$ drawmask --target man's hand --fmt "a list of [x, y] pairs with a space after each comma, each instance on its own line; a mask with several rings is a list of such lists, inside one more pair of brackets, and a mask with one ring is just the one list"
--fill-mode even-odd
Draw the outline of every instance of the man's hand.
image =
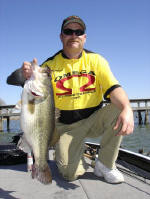
[[[23, 61], [22, 70], [23, 74], [26, 79], [29, 79], [31, 77], [32, 73], [31, 63], [26, 61], [24, 63]], [[33, 60], [33, 63], [37, 64], [37, 60], [35, 57]]]
[[123, 109], [118, 118], [115, 127], [114, 125], [114, 130], [120, 129], [118, 128], [121, 126], [122, 126], [121, 130], [116, 134], [117, 136], [121, 135], [125, 136], [123, 135], [128, 135], [132, 133], [133, 133], [134, 127], [134, 121], [133, 112], [131, 108], [132, 107], [127, 107]]
[[122, 135], [128, 135], [132, 133], [134, 129], [134, 120], [132, 108], [131, 109], [130, 103], [126, 94], [124, 90], [120, 87], [119, 87], [115, 89], [110, 93], [110, 98], [112, 103], [118, 107], [121, 111], [121, 112], [114, 127], [114, 130], [116, 130], [120, 128], [121, 125], [121, 130], [116, 134], [117, 136]]

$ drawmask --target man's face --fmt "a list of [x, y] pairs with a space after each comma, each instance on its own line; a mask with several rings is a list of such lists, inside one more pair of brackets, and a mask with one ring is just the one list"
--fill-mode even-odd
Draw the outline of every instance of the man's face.
[[[73, 51], [74, 50], [75, 52], [80, 51], [83, 49], [84, 44], [86, 40], [86, 34], [85, 34], [78, 36], [74, 33], [72, 35], [68, 35], [63, 33], [61, 33], [60, 37], [63, 44], [63, 48], [65, 51], [65, 49]], [[71, 23], [67, 25], [63, 28], [66, 30], [66, 29], [77, 30], [83, 30], [82, 26], [79, 25], [81, 24], [75, 23]]]

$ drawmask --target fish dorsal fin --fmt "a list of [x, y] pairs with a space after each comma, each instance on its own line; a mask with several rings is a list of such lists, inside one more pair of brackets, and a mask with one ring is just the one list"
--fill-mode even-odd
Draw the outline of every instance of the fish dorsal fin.
[[22, 103], [21, 99], [20, 102], [19, 100], [15, 106], [15, 109], [20, 110], [21, 110]]

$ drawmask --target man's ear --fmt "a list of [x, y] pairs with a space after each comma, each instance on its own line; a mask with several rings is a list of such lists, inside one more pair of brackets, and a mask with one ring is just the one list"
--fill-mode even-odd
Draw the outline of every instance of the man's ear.
[[62, 43], [62, 37], [63, 37], [61, 32], [60, 35], [60, 39]]
[[86, 41], [87, 35], [85, 33], [84, 36], [84, 44]]

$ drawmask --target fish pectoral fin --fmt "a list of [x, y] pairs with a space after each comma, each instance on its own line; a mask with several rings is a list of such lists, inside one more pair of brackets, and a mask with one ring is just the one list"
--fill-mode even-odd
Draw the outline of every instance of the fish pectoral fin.
[[53, 147], [58, 141], [60, 137], [59, 133], [57, 132], [56, 127], [54, 131], [54, 132], [50, 141], [49, 147]]
[[22, 102], [20, 99], [15, 106], [15, 109], [20, 110], [21, 110]]
[[58, 120], [60, 116], [60, 110], [57, 108], [55, 108], [55, 119]]

